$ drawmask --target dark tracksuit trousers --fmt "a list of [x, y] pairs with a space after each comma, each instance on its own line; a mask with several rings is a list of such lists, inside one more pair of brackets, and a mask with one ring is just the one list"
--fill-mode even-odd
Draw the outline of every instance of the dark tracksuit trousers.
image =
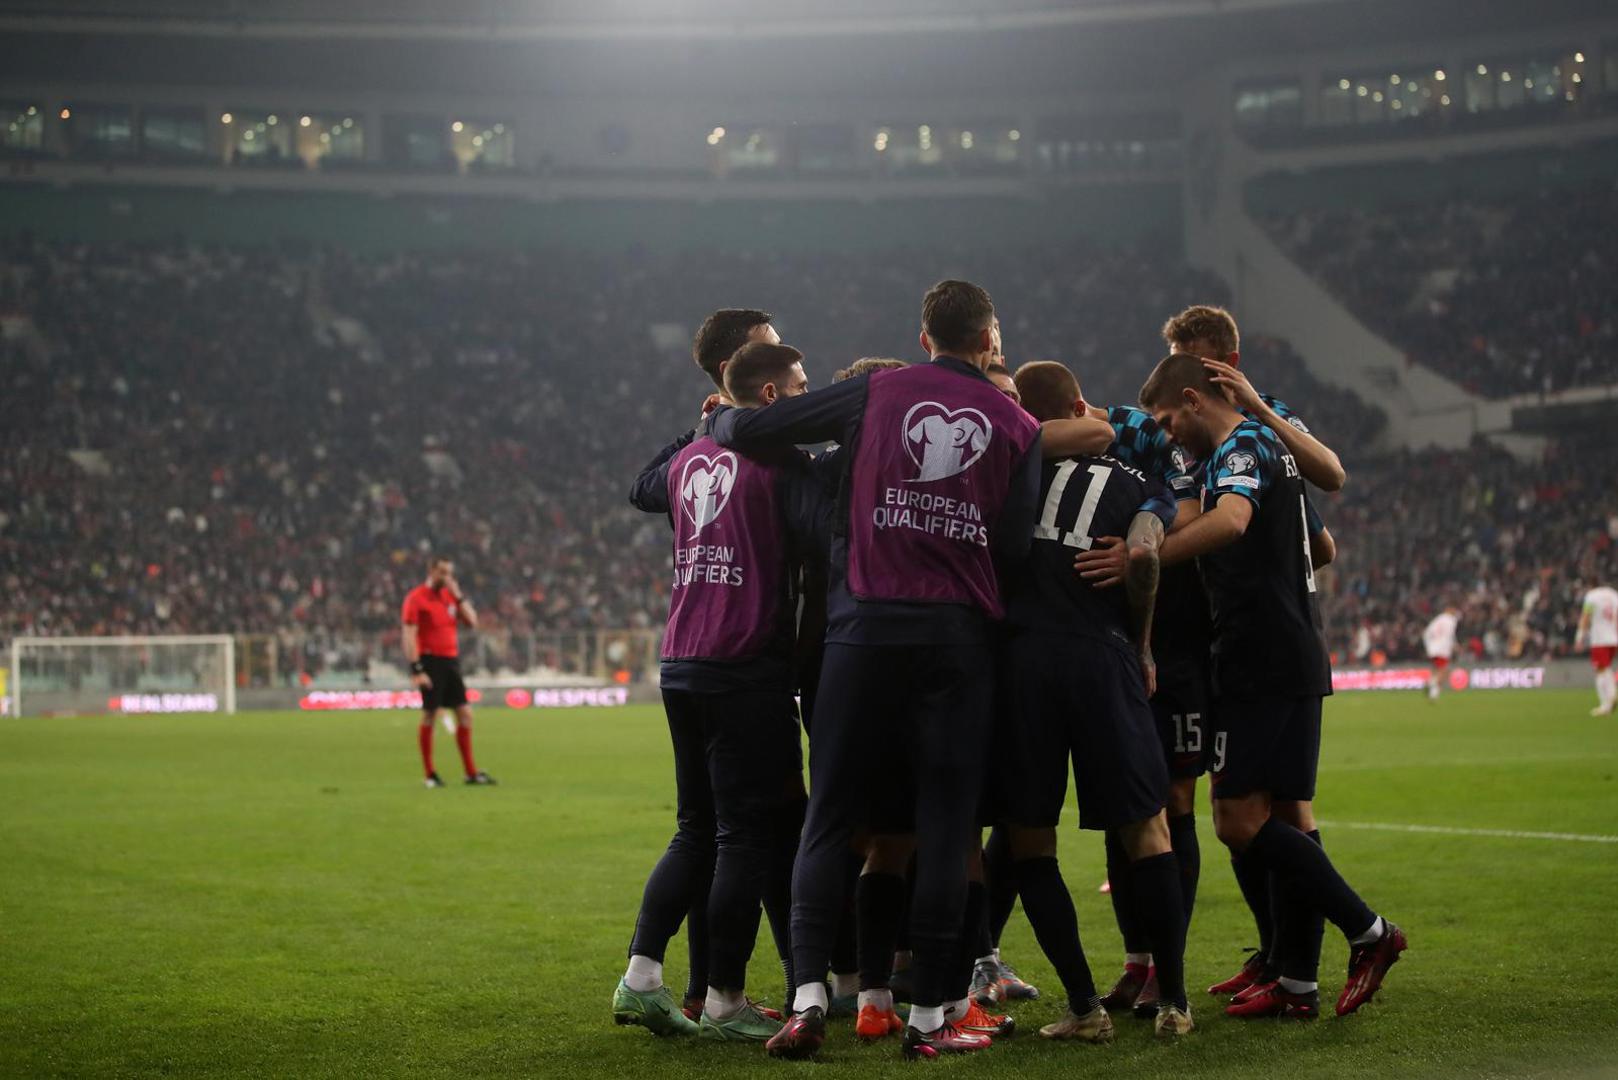
[[662, 961], [668, 943], [693, 905], [706, 892], [710, 955], [709, 985], [729, 990], [742, 990], [760, 919], [760, 907], [772, 866], [784, 861], [778, 847], [793, 837], [778, 826], [784, 815], [795, 815], [801, 805], [801, 747], [796, 706], [789, 691], [741, 691], [705, 693], [665, 689], [663, 694], [673, 746], [677, 791], [677, 831], [647, 882], [630, 952]]
[[875, 794], [898, 784], [911, 785], [917, 846], [915, 895], [910, 920], [917, 1005], [941, 1005], [951, 989], [966, 898], [966, 861], [975, 830], [978, 800], [991, 733], [994, 675], [990, 647], [970, 645], [856, 645], [827, 643], [810, 748], [810, 801], [794, 874], [792, 931], [795, 971], [800, 984], [825, 980], [843, 907], [843, 867], [851, 832], [866, 820]]

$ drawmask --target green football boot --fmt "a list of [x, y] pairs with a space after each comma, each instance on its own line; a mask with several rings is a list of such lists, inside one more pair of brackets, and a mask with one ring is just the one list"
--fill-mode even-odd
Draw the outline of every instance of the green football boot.
[[698, 1024], [684, 1015], [666, 985], [651, 991], [634, 991], [621, 980], [613, 995], [612, 1007], [614, 1022], [619, 1025], [639, 1025], [659, 1036], [694, 1035], [698, 1033]]
[[748, 1001], [742, 1009], [728, 1018], [717, 1021], [704, 1012], [699, 1023], [699, 1038], [717, 1041], [746, 1042], [765, 1042], [782, 1028], [782, 1023], [766, 1016], [753, 1001]]

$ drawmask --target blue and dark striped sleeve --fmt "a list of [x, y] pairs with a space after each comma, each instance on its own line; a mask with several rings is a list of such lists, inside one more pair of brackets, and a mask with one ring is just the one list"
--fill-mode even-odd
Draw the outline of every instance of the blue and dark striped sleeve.
[[1274, 449], [1276, 438], [1272, 433], [1253, 424], [1243, 424], [1215, 452], [1207, 465], [1207, 485], [1216, 498], [1228, 493], [1240, 494], [1257, 504], [1274, 481], [1280, 460]]
[[1263, 401], [1284, 421], [1305, 434], [1311, 434], [1310, 430], [1302, 418], [1283, 401], [1270, 395], [1261, 395]]

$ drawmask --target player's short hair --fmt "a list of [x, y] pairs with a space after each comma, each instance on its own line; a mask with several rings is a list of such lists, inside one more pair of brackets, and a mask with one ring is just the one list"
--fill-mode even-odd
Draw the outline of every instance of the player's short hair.
[[1191, 343], [1204, 340], [1212, 344], [1218, 355], [1214, 359], [1221, 359], [1239, 351], [1239, 333], [1233, 316], [1223, 307], [1204, 305], [1194, 305], [1171, 317], [1164, 325], [1161, 332], [1165, 342], [1174, 353], [1186, 352]]
[[1030, 361], [1019, 366], [1013, 377], [1020, 395], [1022, 408], [1040, 422], [1072, 417], [1074, 404], [1080, 397], [1079, 382], [1073, 372], [1063, 364], [1053, 361]]
[[693, 339], [692, 353], [694, 361], [717, 385], [723, 388], [722, 367], [748, 341], [748, 337], [755, 327], [770, 324], [774, 318], [771, 314], [758, 309], [718, 309], [706, 318]]
[[866, 375], [875, 371], [896, 369], [909, 366], [905, 361], [893, 358], [875, 357], [866, 357], [858, 360], [847, 368], [837, 370], [832, 377], [833, 382], [841, 382], [851, 378]]
[[427, 565], [429, 570], [441, 564], [453, 564], [453, 558], [447, 555], [436, 553], [429, 557]]
[[1213, 382], [1211, 374], [1201, 358], [1185, 353], [1174, 353], [1160, 361], [1143, 386], [1139, 396], [1140, 404], [1149, 410], [1164, 405], [1177, 403], [1185, 389], [1194, 389], [1204, 396], [1225, 400], [1217, 385]]
[[1003, 375], [1014, 378], [1013, 374], [1009, 368], [1002, 363], [994, 362], [988, 365], [986, 369], [986, 374], [995, 375]]
[[732, 356], [724, 371], [724, 384], [728, 396], [740, 406], [761, 404], [759, 396], [764, 386], [773, 382], [779, 387], [785, 383], [792, 367], [802, 362], [803, 354], [789, 345], [754, 342], [744, 346]]
[[928, 291], [923, 300], [922, 325], [936, 350], [974, 349], [976, 335], [992, 327], [995, 314], [992, 300], [986, 290], [974, 284], [958, 280], [945, 280], [937, 283]]

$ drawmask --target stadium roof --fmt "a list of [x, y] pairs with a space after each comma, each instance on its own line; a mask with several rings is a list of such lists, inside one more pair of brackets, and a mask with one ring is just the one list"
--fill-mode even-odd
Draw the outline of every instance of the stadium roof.
[[457, 0], [208, 0], [0, 0], [0, 67], [7, 81], [267, 85], [294, 75], [301, 86], [556, 94], [617, 92], [792, 93], [1005, 89], [1011, 85], [1030, 91], [1158, 87], [1220, 60], [1295, 54], [1321, 48], [1518, 31], [1611, 13], [1603, 0], [1308, 0], [770, 0]]
[[724, 39], [1054, 29], [1182, 20], [1315, 27], [1320, 32], [1371, 32], [1393, 37], [1419, 24], [1469, 31], [1494, 23], [1499, 28], [1540, 25], [1559, 14], [1590, 17], [1612, 11], [1602, 0], [1548, 0], [1528, 6], [1514, 0], [1427, 0], [1417, 3], [1370, 0], [776, 0], [766, 5], [753, 0], [459, 0], [451, 6], [439, 0], [191, 0], [5, 0], [0, 3], [0, 25], [7, 29], [103, 33], [144, 33], [273, 38], [422, 38], [496, 41], [597, 40], [683, 37]]

